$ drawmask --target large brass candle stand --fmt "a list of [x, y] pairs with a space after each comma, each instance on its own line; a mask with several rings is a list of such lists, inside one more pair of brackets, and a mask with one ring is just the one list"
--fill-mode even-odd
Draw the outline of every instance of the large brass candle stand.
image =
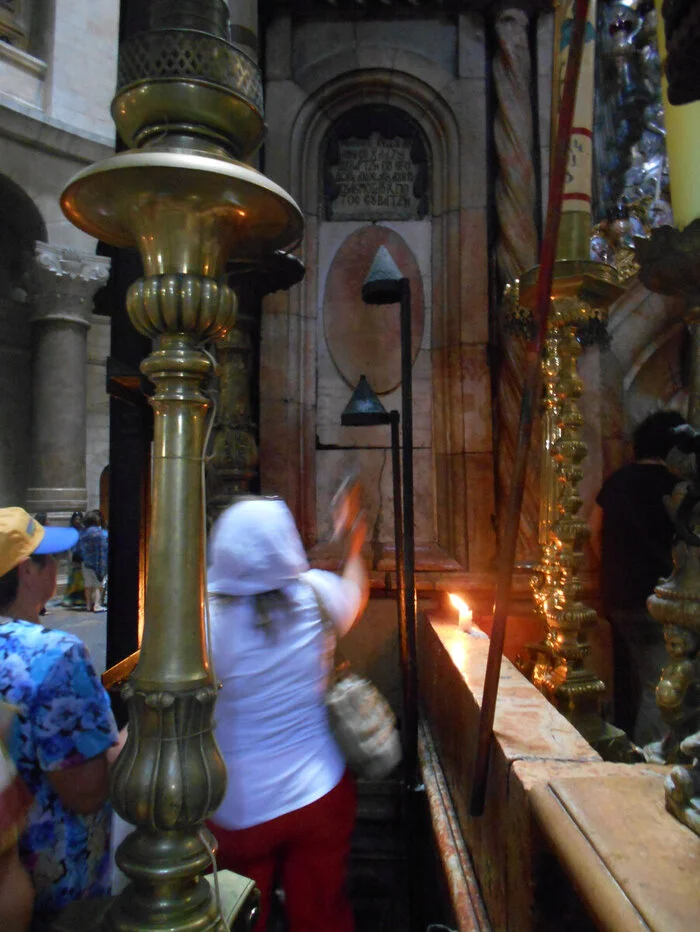
[[[674, 548], [674, 571], [668, 579], [660, 581], [647, 603], [650, 614], [664, 625], [664, 635], [670, 661], [664, 669], [656, 692], [658, 705], [669, 728], [669, 734], [659, 746], [649, 749], [667, 762], [678, 763], [666, 779], [666, 807], [681, 821], [698, 834], [700, 830], [700, 514], [700, 479], [696, 478], [685, 496], [675, 501], [677, 531], [680, 539]], [[667, 226], [654, 230], [649, 240], [637, 240], [636, 248], [642, 282], [652, 291], [684, 298], [689, 309], [686, 315], [692, 338], [688, 419], [695, 431], [700, 430], [700, 218], [681, 231]], [[695, 443], [696, 467], [700, 458], [700, 439]]]
[[[582, 549], [589, 529], [578, 513], [582, 503], [578, 491], [586, 449], [580, 433], [584, 422], [577, 403], [583, 388], [576, 364], [581, 351], [581, 338], [593, 337], [603, 329], [607, 307], [620, 293], [615, 269], [597, 262], [580, 259], [556, 261], [543, 372], [544, 396], [541, 526], [542, 557], [533, 580], [533, 595], [547, 627], [544, 643], [529, 646], [534, 656], [529, 673], [533, 682], [591, 743], [600, 748], [619, 740], [620, 733], [609, 728], [600, 715], [603, 682], [584, 666], [590, 648], [586, 630], [597, 621], [595, 611], [580, 601], [581, 584], [578, 574], [583, 557]], [[537, 269], [527, 272], [506, 291], [510, 317], [522, 324], [532, 314]]]
[[[84, 170], [69, 183], [61, 202], [69, 219], [92, 236], [119, 247], [138, 247], [145, 275], [130, 288], [126, 306], [134, 327], [154, 340], [153, 351], [141, 367], [155, 385], [152, 496], [144, 633], [139, 663], [125, 690], [129, 707], [129, 737], [112, 775], [114, 808], [137, 829], [120, 846], [116, 860], [131, 882], [107, 911], [103, 928], [123, 932], [206, 932], [224, 927], [204, 872], [210, 862], [204, 823], [221, 801], [227, 776], [213, 736], [213, 711], [217, 685], [206, 647], [204, 612], [205, 601], [203, 447], [209, 403], [202, 388], [213, 367], [198, 344], [227, 332], [234, 322], [235, 295], [225, 282], [226, 262], [232, 256], [259, 257], [299, 241], [302, 218], [293, 200], [279, 187], [241, 161], [262, 139], [259, 82], [255, 66], [224, 37], [178, 28], [176, 5], [171, 4], [153, 29], [134, 38], [123, 53], [121, 83], [112, 110], [122, 136], [133, 148]], [[199, 6], [221, 7], [209, 0]]]

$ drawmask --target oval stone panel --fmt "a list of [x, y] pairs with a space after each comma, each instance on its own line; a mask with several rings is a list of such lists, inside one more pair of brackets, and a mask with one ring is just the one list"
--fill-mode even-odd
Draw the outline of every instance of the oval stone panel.
[[424, 324], [424, 297], [422, 280], [415, 256], [403, 238], [391, 229], [376, 225], [367, 225], [348, 236], [336, 253], [327, 276], [323, 308], [325, 337], [332, 358], [343, 379], [353, 389], [363, 373], [377, 394], [387, 393], [399, 385], [401, 380], [400, 318], [399, 304], [386, 306], [368, 305], [362, 301], [361, 290], [379, 246], [385, 245], [401, 273], [411, 281], [412, 363], [416, 358], [422, 339]]

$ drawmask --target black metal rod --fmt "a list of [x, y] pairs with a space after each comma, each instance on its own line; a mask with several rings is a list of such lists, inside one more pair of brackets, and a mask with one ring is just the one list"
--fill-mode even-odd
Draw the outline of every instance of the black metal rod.
[[[405, 583], [403, 510], [402, 502], [401, 453], [399, 433], [399, 412], [394, 410], [390, 414], [393, 494], [394, 512], [394, 528], [399, 646], [402, 694], [402, 730], [404, 741], [404, 769], [410, 763], [408, 754], [411, 749], [408, 742], [409, 729], [414, 717], [411, 700], [412, 693], [408, 627], [406, 609], [407, 601]], [[405, 779], [408, 786], [413, 773], [406, 770]]]
[[568, 156], [578, 78], [584, 43], [589, 0], [575, 0], [574, 20], [563, 86], [548, 198], [548, 211], [537, 282], [535, 320], [537, 328], [535, 341], [528, 348], [517, 441], [502, 544], [500, 550], [493, 619], [483, 691], [471, 796], [470, 814], [475, 817], [483, 815], [486, 799], [489, 761], [516, 547], [533, 420], [540, 400], [541, 366], [548, 321]]
[[418, 707], [417, 666], [417, 623], [415, 577], [414, 490], [413, 467], [412, 355], [410, 281], [403, 277], [401, 284], [400, 319], [402, 405], [401, 420], [402, 424], [403, 500], [404, 589], [406, 626], [406, 691], [405, 706], [407, 720], [405, 724], [405, 771], [409, 788], [413, 789], [417, 784]]

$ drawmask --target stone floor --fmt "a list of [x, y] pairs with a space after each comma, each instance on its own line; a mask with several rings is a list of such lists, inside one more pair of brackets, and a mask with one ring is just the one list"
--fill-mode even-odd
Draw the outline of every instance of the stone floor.
[[90, 613], [83, 611], [63, 608], [58, 600], [52, 600], [47, 606], [47, 614], [42, 617], [41, 621], [47, 628], [63, 630], [75, 634], [84, 642], [90, 653], [97, 673], [101, 675], [105, 671], [107, 613]]

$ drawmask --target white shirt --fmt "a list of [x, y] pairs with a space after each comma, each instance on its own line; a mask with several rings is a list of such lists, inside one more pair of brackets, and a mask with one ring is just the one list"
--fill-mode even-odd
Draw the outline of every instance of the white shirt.
[[[314, 802], [335, 787], [344, 773], [345, 762], [328, 727], [324, 698], [327, 677], [332, 656], [315, 594], [302, 573], [297, 579], [282, 588], [288, 605], [273, 611], [269, 631], [258, 627], [254, 596], [215, 596], [210, 599], [211, 625], [210, 634], [215, 673], [222, 685], [216, 704], [215, 734], [229, 772], [225, 798], [212, 820], [226, 829], [239, 829], [257, 825]], [[325, 571], [309, 570], [317, 591], [338, 634], [344, 633], [354, 622], [362, 600], [358, 585]]]

